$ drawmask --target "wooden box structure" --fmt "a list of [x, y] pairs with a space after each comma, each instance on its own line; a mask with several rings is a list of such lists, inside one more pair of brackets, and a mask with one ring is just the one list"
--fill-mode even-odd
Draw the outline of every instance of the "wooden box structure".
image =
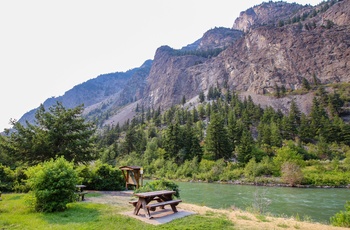
[[141, 187], [143, 183], [143, 179], [142, 177], [143, 173], [143, 169], [141, 167], [137, 166], [123, 166], [119, 168], [122, 170], [122, 171], [124, 178], [126, 182], [126, 190], [128, 190], [128, 188], [131, 184], [131, 186], [135, 186], [135, 188], [137, 188]]

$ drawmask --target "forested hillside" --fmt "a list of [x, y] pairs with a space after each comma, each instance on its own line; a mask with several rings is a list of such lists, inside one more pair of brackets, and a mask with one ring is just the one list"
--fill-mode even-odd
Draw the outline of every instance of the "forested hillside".
[[350, 183], [349, 179], [350, 159], [350, 125], [342, 120], [339, 115], [345, 113], [342, 109], [344, 104], [349, 102], [348, 84], [342, 84], [335, 86], [338, 90], [329, 93], [324, 90], [324, 86], [305, 83], [305, 91], [315, 93], [310, 114], [302, 114], [294, 101], [290, 104], [289, 113], [285, 114], [270, 107], [264, 109], [254, 103], [250, 97], [241, 98], [235, 93], [226, 88], [211, 87], [208, 94], [200, 93], [197, 107], [191, 106], [192, 102], [187, 102], [184, 95], [182, 104], [174, 106], [162, 114], [159, 109], [145, 109], [141, 106], [137, 107], [137, 116], [122, 126], [118, 125], [106, 128], [99, 138], [99, 147], [105, 149], [101, 156], [104, 162], [120, 165], [140, 165], [144, 167], [145, 174], [150, 177], [193, 180], [216, 181], [223, 181], [239, 183], [285, 183], [291, 185], [301, 184], [309, 185], [346, 186]]

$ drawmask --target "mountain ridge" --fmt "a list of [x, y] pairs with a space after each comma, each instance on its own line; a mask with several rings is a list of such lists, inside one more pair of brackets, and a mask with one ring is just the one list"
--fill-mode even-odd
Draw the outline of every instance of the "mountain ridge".
[[[56, 101], [62, 101], [65, 106], [71, 107], [84, 103], [85, 107], [84, 115], [90, 120], [96, 121], [100, 127], [107, 124], [114, 124], [125, 121], [133, 117], [137, 103], [146, 107], [166, 109], [176, 104], [180, 104], [184, 95], [188, 100], [198, 97], [199, 92], [207, 92], [210, 86], [225, 86], [243, 96], [252, 95], [255, 101], [265, 106], [270, 106], [267, 102], [271, 101], [274, 108], [281, 108], [285, 111], [291, 100], [295, 100], [301, 107], [303, 113], [308, 113], [312, 94], [300, 95], [291, 95], [271, 100], [272, 95], [276, 94], [276, 87], [283, 87], [290, 92], [301, 89], [303, 78], [311, 82], [316, 77], [321, 84], [350, 82], [350, 47], [350, 5], [349, 0], [339, 1], [331, 0], [315, 6], [301, 5], [295, 3], [273, 2], [263, 3], [243, 11], [233, 24], [232, 28], [214, 28], [204, 33], [203, 37], [179, 50], [175, 50], [168, 46], [162, 46], [157, 49], [153, 60], [148, 60], [140, 67], [121, 73], [104, 74], [72, 88], [61, 97], [48, 99], [44, 102], [44, 106], [52, 105]], [[23, 116], [19, 121], [23, 122], [34, 115], [35, 109]], [[118, 82], [113, 80], [115, 75], [120, 75]]]

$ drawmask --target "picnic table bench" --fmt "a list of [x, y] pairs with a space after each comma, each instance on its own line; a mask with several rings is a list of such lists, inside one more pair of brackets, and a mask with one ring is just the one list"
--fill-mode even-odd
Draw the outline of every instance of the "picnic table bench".
[[78, 195], [78, 200], [79, 202], [81, 196], [81, 200], [84, 201], [84, 196], [89, 192], [85, 191], [84, 192], [84, 188], [87, 186], [83, 185], [76, 185], [77, 191], [76, 190], [75, 194]]
[[[141, 208], [144, 210], [146, 217], [151, 218], [152, 218], [150, 211], [155, 211], [156, 207], [159, 207], [163, 209], [165, 205], [170, 205], [174, 213], [178, 212], [176, 206], [183, 200], [173, 200], [171, 195], [175, 194], [175, 191], [163, 190], [159, 191], [155, 191], [151, 192], [139, 193], [133, 194], [138, 197], [138, 201], [130, 201], [129, 203], [133, 204], [135, 208], [134, 209], [134, 214], [137, 216]], [[156, 202], [150, 203], [153, 201], [158, 201]]]

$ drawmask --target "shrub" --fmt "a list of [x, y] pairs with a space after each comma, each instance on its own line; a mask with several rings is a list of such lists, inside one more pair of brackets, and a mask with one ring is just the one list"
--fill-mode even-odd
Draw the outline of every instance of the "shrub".
[[87, 186], [87, 189], [98, 190], [112, 191], [113, 190], [122, 190], [125, 185], [124, 179], [120, 170], [105, 163], [103, 164], [98, 160], [94, 165], [86, 166], [85, 165], [77, 167], [76, 171], [79, 177], [79, 183]]
[[346, 211], [341, 211], [337, 213], [332, 217], [330, 219], [331, 224], [335, 226], [344, 227], [350, 227], [350, 203], [348, 200], [345, 205], [345, 207]]
[[21, 167], [17, 167], [14, 172], [14, 181], [13, 190], [18, 193], [25, 193], [29, 192], [30, 188], [28, 184], [26, 183], [27, 179], [27, 175], [25, 174], [26, 170], [25, 168]]
[[49, 161], [30, 168], [27, 170], [28, 182], [34, 196], [34, 207], [36, 211], [45, 212], [49, 212], [62, 211], [67, 208], [67, 204], [74, 201], [76, 197], [75, 192], [77, 181], [77, 177], [76, 173], [73, 168], [73, 163], [68, 162], [62, 157], [55, 160], [51, 160]]
[[0, 191], [5, 192], [13, 191], [14, 178], [15, 178], [14, 172], [8, 167], [4, 166], [0, 163]]
[[257, 164], [255, 158], [252, 158], [246, 165], [244, 169], [244, 174], [246, 178], [254, 178], [259, 175], [256, 174], [258, 174], [257, 169]]
[[293, 162], [285, 162], [282, 166], [281, 171], [282, 175], [282, 179], [286, 184], [287, 182], [290, 186], [294, 186], [301, 183], [303, 178], [303, 174], [300, 168], [300, 166]]
[[222, 173], [223, 173], [226, 166], [226, 164], [223, 159], [220, 159], [216, 161], [207, 160], [203, 158], [199, 165], [199, 173], [195, 176], [199, 179], [204, 180], [211, 182], [212, 181], [217, 181], [219, 180]]
[[107, 164], [103, 164], [96, 168], [94, 175], [94, 177], [92, 181], [92, 184], [96, 190], [109, 190], [107, 191], [116, 190], [122, 190], [124, 186], [124, 180], [122, 174], [120, 170], [111, 166]]
[[135, 193], [146, 192], [162, 190], [171, 190], [176, 192], [174, 195], [175, 197], [180, 198], [180, 192], [179, 188], [177, 184], [169, 180], [168, 180], [160, 179], [162, 180], [157, 180], [149, 182], [147, 182], [144, 186], [140, 188], [135, 190]]

